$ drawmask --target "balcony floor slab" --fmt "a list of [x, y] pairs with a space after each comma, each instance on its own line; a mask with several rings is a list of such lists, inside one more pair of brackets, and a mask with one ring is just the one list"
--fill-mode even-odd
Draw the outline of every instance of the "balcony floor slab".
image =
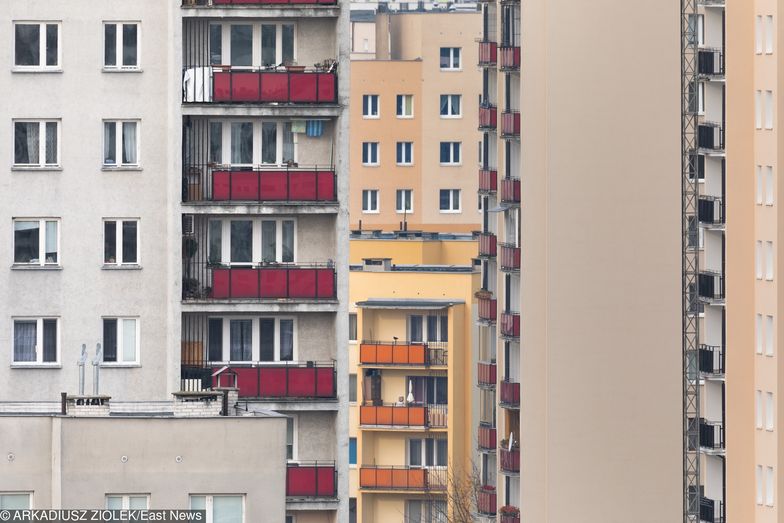
[[253, 300], [243, 301], [239, 300], [229, 301], [212, 300], [206, 301], [189, 300], [182, 302], [182, 313], [195, 313], [199, 312], [208, 313], [257, 313], [261, 312], [268, 313], [337, 313], [339, 306], [337, 300], [327, 300], [311, 301], [299, 300], [295, 301], [277, 300]]
[[341, 115], [342, 109], [340, 105], [332, 104], [315, 104], [311, 105], [303, 104], [298, 105], [292, 104], [264, 104], [242, 103], [232, 104], [210, 103], [183, 103], [182, 108], [183, 115], [192, 116], [215, 116], [238, 117], [273, 117], [314, 118], [335, 118]]
[[238, 6], [226, 7], [183, 6], [181, 10], [182, 18], [197, 18], [218, 19], [229, 18], [233, 19], [246, 18], [258, 19], [285, 18], [338, 18], [341, 9], [337, 6], [287, 6], [283, 5], [262, 7], [256, 6], [236, 5]]

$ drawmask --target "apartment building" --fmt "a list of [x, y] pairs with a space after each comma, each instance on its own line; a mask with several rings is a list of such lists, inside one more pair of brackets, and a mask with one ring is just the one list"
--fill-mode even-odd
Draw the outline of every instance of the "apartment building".
[[[237, 390], [231, 406], [250, 414], [276, 412], [286, 418], [285, 442], [279, 475], [286, 480], [281, 515], [297, 522], [346, 520], [348, 511], [347, 360], [345, 353], [348, 270], [347, 239], [348, 136], [347, 95], [349, 84], [348, 9], [336, 2], [280, 2], [225, 0], [190, 0], [180, 3], [149, 1], [136, 2], [8, 2], [6, 31], [15, 48], [3, 59], [9, 123], [3, 135], [15, 146], [0, 153], [8, 166], [0, 203], [7, 220], [0, 226], [11, 242], [8, 272], [1, 277], [0, 333], [9, 363], [1, 371], [0, 402], [50, 401], [64, 392], [73, 395], [79, 382], [79, 361], [100, 368], [100, 386], [91, 397], [151, 404], [170, 401], [172, 392], [194, 398], [211, 397], [218, 388]], [[255, 441], [276, 441], [266, 424], [255, 424]], [[234, 522], [258, 519], [250, 511]], [[220, 429], [229, 441], [232, 433], [226, 424]]]
[[[351, 170], [352, 188], [350, 208], [352, 229], [394, 230], [405, 229], [438, 232], [468, 232], [478, 229], [481, 217], [476, 196], [475, 167], [477, 163], [479, 133], [470, 122], [477, 109], [479, 73], [475, 67], [476, 55], [475, 39], [479, 36], [479, 14], [475, 12], [452, 12], [416, 11], [376, 14], [374, 32], [359, 16], [353, 25], [357, 59], [352, 61], [351, 131], [354, 145], [351, 152]], [[371, 59], [364, 43], [375, 32], [375, 58]]]
[[471, 417], [475, 392], [466, 385], [472, 375], [474, 326], [472, 301], [479, 284], [479, 273], [474, 266], [477, 244], [473, 236], [438, 233], [358, 233], [351, 236], [350, 317], [349, 351], [351, 374], [351, 421], [350, 428], [351, 498], [355, 500], [357, 522], [370, 523], [463, 521], [473, 508], [473, 447]]

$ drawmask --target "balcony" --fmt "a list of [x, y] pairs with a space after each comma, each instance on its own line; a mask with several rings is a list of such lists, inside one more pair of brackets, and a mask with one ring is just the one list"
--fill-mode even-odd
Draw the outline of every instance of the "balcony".
[[724, 56], [723, 49], [717, 48], [701, 48], [698, 52], [698, 72], [700, 76], [711, 77], [724, 76], [725, 72], [724, 63]]
[[480, 321], [491, 323], [495, 323], [497, 318], [497, 300], [493, 298], [477, 297], [478, 317]]
[[725, 523], [725, 511], [723, 502], [704, 497], [700, 497], [700, 521], [707, 523]]
[[501, 131], [502, 138], [520, 138], [520, 113], [517, 111], [507, 111], [502, 113], [502, 133]]
[[363, 341], [360, 345], [360, 364], [372, 366], [376, 365], [405, 366], [421, 366], [425, 367], [438, 365], [442, 366], [447, 365], [448, 358], [448, 342], [415, 342], [397, 341], [393, 342], [371, 341]]
[[521, 54], [519, 46], [501, 46], [498, 50], [499, 60], [499, 66], [502, 71], [519, 71], [520, 67], [520, 60]]
[[513, 382], [506, 379], [500, 382], [500, 403], [502, 407], [512, 409], [520, 409], [520, 383]]
[[720, 346], [714, 346], [703, 344], [701, 344], [699, 348], [699, 371], [704, 375], [714, 376], [717, 377], [725, 374], [725, 367], [724, 348]]
[[418, 468], [407, 466], [361, 466], [359, 473], [359, 485], [361, 489], [374, 490], [425, 491], [445, 491], [447, 486], [447, 468]]
[[501, 181], [501, 195], [500, 199], [504, 203], [515, 205], [519, 205], [521, 201], [521, 186], [519, 178], [503, 178]]
[[497, 191], [497, 170], [481, 169], [479, 171], [479, 177], [478, 190], [480, 194], [489, 194]]
[[242, 6], [276, 6], [287, 5], [296, 6], [300, 5], [304, 6], [323, 5], [337, 5], [337, 1], [333, 0], [183, 0], [182, 7], [219, 7]]
[[478, 254], [480, 258], [494, 258], [497, 254], [497, 238], [495, 234], [487, 232], [481, 232], [479, 235], [479, 247]]
[[428, 428], [447, 428], [448, 410], [447, 405], [415, 405], [409, 406], [387, 405], [368, 405], [360, 405], [360, 426], [372, 427], [405, 428], [415, 427]]
[[723, 424], [720, 422], [713, 422], [700, 418], [699, 429], [700, 447], [706, 449], [719, 450], [724, 449], [724, 433]]
[[516, 312], [502, 312], [500, 322], [500, 332], [503, 337], [513, 339], [519, 339], [520, 335], [520, 314]]
[[521, 263], [521, 248], [508, 243], [499, 243], [499, 265], [502, 272], [519, 272]]
[[498, 509], [499, 519], [499, 523], [520, 523], [520, 512], [519, 508], [512, 506], [505, 506]]
[[495, 387], [497, 380], [497, 364], [494, 362], [478, 362], [478, 384], [482, 387]]
[[477, 493], [477, 509], [480, 515], [487, 516], [493, 516], [496, 514], [497, 500], [497, 494], [494, 486], [482, 486]]
[[723, 199], [720, 197], [700, 195], [698, 202], [698, 219], [701, 224], [709, 226], [719, 226], [725, 224], [723, 205]]
[[483, 67], [491, 67], [496, 65], [497, 61], [497, 43], [489, 41], [479, 41], [479, 51], [478, 66]]
[[[181, 366], [181, 389], [186, 390], [203, 390], [211, 387], [226, 386], [226, 375], [233, 377], [229, 384], [237, 387], [239, 398], [275, 401], [284, 400], [333, 400], [337, 398], [336, 389], [336, 368], [334, 362], [252, 362], [242, 363], [220, 362], [201, 362], [196, 358], [203, 357], [198, 354], [199, 344], [189, 346], [195, 353], [191, 361], [184, 361]], [[220, 370], [224, 371], [219, 375], [214, 375]]]
[[698, 125], [697, 136], [698, 148], [715, 152], [719, 152], [723, 151], [725, 147], [724, 142], [724, 130], [721, 124], [709, 122], [705, 122]]
[[511, 474], [519, 474], [520, 470], [520, 448], [515, 448], [509, 449], [505, 440], [499, 445], [498, 453], [500, 470], [504, 473]]
[[[323, 265], [289, 265], [285, 264], [251, 267], [235, 267], [207, 264], [198, 271], [199, 278], [183, 277], [183, 301], [235, 300], [252, 301], [275, 299], [304, 300], [336, 300], [336, 272], [334, 268]], [[185, 275], [189, 274], [188, 270], [184, 270]]]
[[183, 103], [260, 104], [337, 104], [337, 76], [332, 67], [327, 70], [302, 70], [291, 67], [287, 70], [265, 69], [256, 69], [245, 67], [189, 65], [183, 69]]
[[724, 291], [724, 278], [722, 274], [716, 272], [702, 271], [698, 276], [698, 293], [701, 299], [711, 302], [716, 302], [724, 300], [725, 296]]
[[203, 202], [222, 203], [245, 202], [274, 203], [307, 202], [320, 203], [337, 203], [336, 176], [333, 168], [318, 167], [306, 168], [233, 167], [209, 165], [189, 165], [185, 167], [183, 177], [183, 203], [199, 203]]
[[483, 451], [495, 451], [497, 444], [497, 430], [495, 427], [482, 423], [480, 423], [478, 430], [478, 448]]
[[479, 106], [479, 131], [494, 130], [497, 128], [497, 107], [491, 104], [486, 104], [484, 103]]
[[334, 462], [317, 462], [310, 462], [289, 463], [287, 467], [286, 482], [286, 496], [294, 498], [337, 498], [337, 471]]

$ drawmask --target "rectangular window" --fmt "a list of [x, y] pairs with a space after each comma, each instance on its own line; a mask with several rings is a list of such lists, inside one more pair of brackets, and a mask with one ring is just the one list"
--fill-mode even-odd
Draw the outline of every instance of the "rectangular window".
[[106, 509], [111, 510], [147, 509], [149, 508], [149, 494], [106, 494]]
[[755, 50], [756, 54], [762, 54], [764, 34], [763, 19], [762, 15], [757, 15], [755, 23]]
[[252, 361], [252, 320], [248, 319], [234, 319], [229, 321], [229, 361]]
[[769, 90], [765, 90], [765, 129], [772, 130], [773, 128], [774, 111], [773, 102], [773, 92]]
[[766, 166], [765, 169], [765, 204], [771, 206], [774, 202], [774, 187], [773, 166]]
[[295, 219], [255, 219], [222, 219], [210, 220], [208, 230], [209, 262], [213, 264], [234, 265], [243, 265], [267, 263], [295, 263], [296, 228]]
[[139, 122], [134, 120], [122, 121], [124, 120], [112, 120], [110, 121], [104, 121], [104, 136], [103, 140], [104, 162], [104, 167], [112, 167], [139, 166]]
[[413, 212], [413, 189], [400, 189], [396, 191], [396, 212], [401, 213], [409, 213]]
[[773, 241], [765, 241], [765, 269], [766, 267], [765, 276], [766, 280], [772, 281], [774, 277], [774, 260]]
[[104, 221], [104, 265], [139, 265], [139, 235], [138, 220], [134, 219], [116, 220], [110, 219]]
[[357, 461], [357, 438], [353, 437], [349, 437], [349, 464], [356, 467]]
[[441, 500], [407, 500], [405, 511], [405, 523], [447, 523], [447, 509], [446, 502]]
[[440, 165], [459, 165], [461, 162], [461, 142], [440, 142]]
[[762, 394], [762, 390], [756, 390], [755, 399], [755, 425], [757, 429], [761, 429], [763, 425], [763, 413]]
[[0, 509], [5, 510], [14, 510], [31, 509], [31, 502], [32, 494], [30, 493], [14, 492], [5, 492], [0, 494]]
[[286, 444], [287, 454], [287, 460], [294, 460], [296, 456], [296, 420], [294, 416], [290, 416], [286, 418], [287, 424]]
[[765, 504], [768, 506], [774, 506], [774, 492], [775, 482], [774, 469], [770, 466], [766, 466], [765, 494]]
[[139, 23], [131, 23], [106, 22], [104, 25], [104, 68], [114, 70], [134, 70], [139, 69]]
[[374, 166], [379, 165], [379, 142], [363, 142], [362, 147], [362, 161], [363, 165], [370, 166]]
[[774, 430], [774, 418], [775, 412], [774, 408], [773, 393], [771, 392], [766, 392], [765, 399], [765, 429], [769, 431]]
[[253, 25], [247, 24], [230, 24], [230, 65], [237, 67], [248, 67], [252, 66], [253, 30]]
[[244, 515], [245, 495], [190, 495], [190, 510], [205, 510], [207, 515], [205, 523], [244, 523], [245, 519]]
[[59, 219], [37, 219], [23, 218], [14, 220], [14, 264], [21, 265], [56, 266], [60, 265], [59, 252]]
[[55, 167], [60, 165], [59, 156], [60, 126], [59, 120], [14, 120], [14, 167]]
[[440, 212], [460, 212], [461, 206], [460, 189], [441, 189], [439, 192], [439, 206]]
[[364, 118], [379, 118], [379, 95], [363, 95], [363, 114], [362, 112]]
[[756, 165], [756, 204], [763, 204], [764, 187], [763, 172], [763, 167], [760, 165]]
[[763, 346], [764, 342], [763, 337], [763, 314], [756, 314], [755, 329], [755, 336], [756, 354], [763, 354]]
[[757, 240], [755, 250], [755, 263], [756, 267], [755, 270], [757, 279], [762, 279], [763, 271], [763, 260], [762, 245], [762, 241]]
[[379, 213], [379, 190], [362, 190], [362, 211], [365, 213]]
[[[230, 140], [231, 164], [236, 165], [253, 165], [253, 159], [254, 133], [252, 122], [232, 122], [230, 126]], [[274, 122], [264, 122], [262, 126], [262, 163], [275, 163], [276, 154], [277, 126]]]
[[773, 54], [774, 39], [775, 35], [772, 15], [767, 15], [765, 18], [765, 54]]
[[755, 129], [762, 129], [762, 117], [763, 111], [762, 102], [762, 90], [756, 90], [755, 95]]
[[453, 94], [442, 94], [440, 97], [440, 116], [446, 118], [452, 117], [453, 118], [461, 116], [461, 95]]
[[27, 319], [13, 319], [13, 347], [14, 363], [37, 364], [50, 364], [59, 362], [59, 323], [57, 318], [31, 318]]
[[291, 64], [294, 60], [294, 25], [290, 23], [277, 24], [263, 23], [261, 26], [261, 65], [265, 67], [275, 66], [281, 64]]
[[773, 316], [769, 315], [766, 315], [765, 320], [765, 354], [768, 356], [773, 356], [774, 350], [774, 329]]
[[358, 336], [357, 327], [357, 313], [349, 313], [349, 341], [357, 341], [358, 339], [357, 334]]
[[14, 22], [14, 28], [15, 33], [14, 46], [15, 67], [21, 70], [60, 70], [60, 22]]
[[763, 501], [763, 491], [764, 487], [763, 482], [764, 482], [763, 473], [763, 469], [762, 465], [756, 465], [756, 504], [761, 505]]
[[459, 70], [461, 67], [461, 48], [453, 47], [442, 47], [440, 50], [440, 70]]
[[103, 318], [103, 363], [130, 364], [135, 364], [139, 363], [139, 322], [137, 318]]
[[413, 118], [413, 95], [405, 94], [403, 95], [397, 95], [396, 100], [396, 116], [399, 118]]
[[229, 263], [245, 264], [252, 263], [253, 222], [250, 220], [231, 220], [229, 223], [230, 234], [229, 235], [230, 242], [229, 246], [230, 254]]
[[413, 165], [413, 142], [397, 142], [396, 147], [396, 161], [397, 165]]
[[357, 402], [357, 374], [353, 374], [349, 374], [349, 402]]

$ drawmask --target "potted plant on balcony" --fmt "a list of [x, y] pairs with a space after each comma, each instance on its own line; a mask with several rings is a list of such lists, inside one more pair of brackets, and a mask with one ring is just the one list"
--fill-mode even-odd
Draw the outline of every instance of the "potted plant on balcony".
[[520, 513], [519, 509], [516, 507], [507, 505], [501, 507], [498, 511], [502, 522], [519, 521]]
[[475, 292], [475, 297], [478, 299], [488, 299], [492, 298], [492, 292], [488, 290], [484, 289], [480, 289]]
[[333, 72], [337, 65], [337, 61], [333, 59], [326, 59], [321, 62], [314, 64], [315, 69], [320, 72]]
[[303, 66], [299, 65], [294, 61], [285, 61], [284, 66], [287, 72], [293, 73], [299, 73], [304, 72], [305, 68], [304, 64]]

